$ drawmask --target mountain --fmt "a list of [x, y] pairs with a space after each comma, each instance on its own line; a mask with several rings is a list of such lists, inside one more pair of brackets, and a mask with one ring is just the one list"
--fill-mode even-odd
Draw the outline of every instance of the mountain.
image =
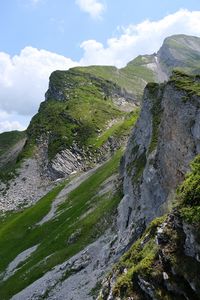
[[15, 160], [22, 149], [24, 145], [26, 137], [26, 133], [22, 131], [23, 132], [17, 131], [13, 131], [9, 132], [5, 132], [1, 134], [0, 135], [0, 166], [2, 169], [4, 165], [7, 165], [8, 160], [11, 164], [12, 160]]
[[[52, 188], [52, 184], [56, 179], [63, 178], [74, 172], [85, 170], [107, 158], [117, 149], [126, 144], [127, 138], [136, 119], [137, 111], [131, 112], [140, 104], [144, 88], [147, 82], [163, 82], [168, 78], [173, 67], [196, 73], [198, 68], [199, 38], [182, 35], [177, 35], [166, 39], [157, 54], [139, 56], [130, 62], [122, 69], [106, 66], [95, 66], [74, 68], [67, 71], [54, 71], [50, 77], [49, 88], [46, 94], [46, 100], [41, 103], [38, 113], [32, 119], [26, 131], [26, 143], [24, 147], [25, 137], [17, 146], [17, 163], [13, 156], [9, 156], [5, 149], [4, 154], [8, 156], [6, 160], [1, 152], [0, 159], [2, 166], [0, 173], [1, 182], [0, 187], [2, 200], [0, 206], [4, 210], [12, 210], [18, 207], [34, 203], [48, 191]], [[12, 133], [14, 141], [15, 133]], [[27, 199], [27, 190], [29, 195]]]
[[198, 74], [200, 69], [200, 40], [198, 37], [194, 37], [185, 35], [176, 35], [171, 37], [166, 38], [161, 48], [158, 52], [158, 58], [161, 63], [162, 68], [165, 73], [169, 74], [173, 68], [180, 68], [188, 73], [194, 73]]
[[[119, 205], [119, 219], [121, 214], [119, 233], [124, 245], [133, 244], [117, 263], [104, 281], [99, 299], [199, 299], [200, 291], [200, 282], [199, 278], [200, 266], [199, 256], [200, 244], [199, 234], [200, 224], [200, 124], [200, 76], [191, 76], [175, 71], [166, 84], [159, 85], [150, 83], [145, 89], [144, 100], [140, 117], [130, 138], [124, 157], [123, 169], [124, 175], [124, 196]], [[142, 236], [137, 232], [143, 232]], [[148, 130], [144, 130], [148, 125]], [[146, 133], [141, 136], [141, 132]]]
[[[137, 105], [130, 94], [113, 82], [84, 73], [80, 73], [79, 70], [74, 69], [67, 71], [57, 71], [52, 74], [50, 78], [49, 88], [46, 94], [46, 100], [41, 103], [38, 113], [32, 119], [26, 131], [26, 143], [19, 155], [18, 154], [17, 164], [12, 164], [13, 170], [5, 165], [4, 169], [7, 171], [2, 174], [2, 179], [6, 179], [12, 177], [12, 173], [19, 173], [12, 181], [4, 180], [1, 188], [4, 201], [1, 201], [3, 210], [11, 210], [22, 205], [29, 205], [44, 195], [47, 191], [51, 189], [57, 179], [66, 177], [71, 174], [86, 170], [108, 159], [116, 150], [121, 148], [126, 142], [132, 126], [136, 120], [138, 113]], [[27, 198], [27, 191], [30, 196]]]
[[64, 71], [56, 71], [51, 74], [48, 90], [38, 112], [32, 119], [26, 131], [0, 134], [0, 166], [1, 170], [0, 201], [0, 299], [32, 299], [111, 299], [199, 299], [199, 215], [199, 194], [200, 170], [199, 165], [200, 143], [200, 78], [198, 72], [199, 38], [179, 35], [167, 38], [157, 54], [139, 56], [122, 69], [102, 66], [79, 67]]

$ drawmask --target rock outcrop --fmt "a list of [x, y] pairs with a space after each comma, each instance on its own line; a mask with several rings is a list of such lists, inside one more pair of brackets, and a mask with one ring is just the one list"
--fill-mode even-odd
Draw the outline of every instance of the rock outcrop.
[[[174, 199], [174, 194], [177, 187], [183, 180], [185, 175], [189, 168], [189, 164], [195, 156], [199, 153], [200, 147], [199, 115], [200, 113], [200, 97], [195, 93], [186, 100], [188, 93], [184, 88], [184, 82], [182, 89], [177, 87], [178, 78], [173, 80], [173, 75], [167, 84], [148, 84], [145, 90], [141, 114], [129, 140], [125, 155], [123, 161], [122, 171], [124, 178], [124, 197], [119, 206], [119, 229], [123, 239], [125, 235], [126, 244], [128, 239], [133, 239], [133, 228], [137, 226], [138, 222], [145, 226], [156, 217], [160, 216], [167, 212], [170, 208]], [[193, 84], [198, 83], [198, 78], [194, 79]]]
[[[199, 157], [200, 147], [199, 115], [200, 111], [200, 93], [199, 76], [189, 76], [175, 71], [167, 84], [148, 84], [145, 90], [141, 114], [129, 140], [125, 154], [122, 161], [121, 173], [124, 177], [124, 197], [118, 207], [118, 246], [116, 252], [121, 249], [122, 253], [129, 248], [103, 282], [103, 286], [98, 299], [104, 300], [127, 299], [199, 299], [200, 283], [198, 275], [200, 269], [199, 256], [200, 252], [199, 227], [199, 205], [200, 161]], [[187, 176], [191, 160], [195, 160], [191, 166], [192, 170]], [[179, 190], [177, 196], [177, 187], [183, 182]], [[176, 205], [177, 209], [171, 209]]]
[[174, 212], [161, 219], [154, 220], [143, 236], [139, 239], [121, 259], [120, 261], [103, 281], [103, 287], [98, 299], [104, 300], [125, 299], [153, 299], [157, 300], [168, 299], [172, 300], [177, 299], [188, 299], [190, 300], [199, 299], [200, 287], [200, 281], [198, 275], [200, 271], [200, 262], [199, 258], [200, 252], [200, 241], [197, 226], [191, 225], [182, 220], [178, 212]]

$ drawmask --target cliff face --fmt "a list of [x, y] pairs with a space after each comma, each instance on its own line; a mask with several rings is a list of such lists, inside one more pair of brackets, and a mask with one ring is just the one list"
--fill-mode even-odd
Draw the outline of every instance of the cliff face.
[[159, 218], [154, 219], [143, 234], [122, 257], [104, 281], [102, 290], [98, 299], [155, 299], [159, 300], [166, 299], [200, 299], [200, 282], [199, 278], [200, 266], [200, 237], [199, 233], [200, 223], [200, 205], [199, 201], [200, 197], [200, 155], [198, 155], [190, 165], [191, 171], [187, 174], [185, 179], [178, 189], [175, 197], [176, 205], [172, 212]]
[[120, 260], [115, 266], [108, 276], [103, 282], [103, 287], [98, 299], [119, 299], [154, 299], [158, 300], [167, 299], [188, 299], [190, 300], [199, 299], [200, 287], [200, 281], [198, 275], [200, 271], [200, 262], [199, 258], [200, 252], [199, 225], [199, 221], [195, 224], [190, 224], [182, 219], [178, 212], [173, 212], [166, 217], [154, 220], [145, 233], [130, 249]]
[[[141, 223], [145, 226], [154, 218], [160, 216], [168, 210], [172, 204], [177, 186], [183, 180], [184, 176], [188, 170], [190, 161], [200, 152], [200, 130], [199, 126], [200, 104], [200, 99], [197, 93], [192, 94], [192, 88], [197, 84], [199, 87], [199, 81], [198, 77], [191, 77], [182, 75], [178, 73], [173, 75], [168, 83], [159, 85], [155, 84], [148, 84], [145, 90], [142, 109], [140, 117], [136, 124], [129, 141], [123, 161], [122, 171], [124, 178], [124, 196], [119, 208], [119, 212], [122, 216], [118, 224], [123, 237], [125, 231], [129, 233], [125, 239], [132, 238], [132, 228], [137, 227], [137, 223]], [[191, 87], [191, 91], [187, 90], [187, 85]]]

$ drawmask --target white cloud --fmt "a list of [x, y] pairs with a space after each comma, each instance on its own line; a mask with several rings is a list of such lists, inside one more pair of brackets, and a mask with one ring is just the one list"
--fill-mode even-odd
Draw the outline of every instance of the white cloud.
[[70, 59], [60, 55], [43, 50], [39, 50], [31, 47], [27, 47], [22, 50], [20, 54], [12, 57], [5, 53], [0, 52], [0, 109], [10, 113], [15, 112], [22, 115], [33, 115], [37, 110], [40, 102], [44, 100], [44, 94], [47, 89], [49, 76], [51, 72], [58, 69], [62, 71], [79, 64]]
[[[158, 21], [153, 21], [147, 20], [138, 24], [132, 24], [125, 28], [121, 28], [121, 32], [118, 37], [108, 38], [106, 46], [95, 40], [84, 41], [81, 46], [84, 52], [80, 62], [75, 62], [68, 58], [51, 52], [30, 47], [24, 48], [19, 55], [11, 57], [7, 53], [0, 52], [0, 128], [6, 128], [8, 130], [16, 125], [16, 128], [23, 127], [27, 124], [28, 120], [38, 109], [40, 102], [44, 100], [44, 95], [48, 85], [48, 79], [51, 72], [57, 69], [64, 70], [77, 65], [88, 65], [92, 64], [111, 65], [122, 67], [129, 61], [140, 54], [150, 54], [157, 51], [160, 47], [165, 37], [175, 34], [185, 33], [186, 34], [200, 36], [200, 11], [195, 11], [181, 10]], [[16, 119], [21, 125], [15, 124]]]
[[5, 120], [7, 121], [0, 121], [0, 133], [2, 132], [16, 130], [23, 130], [26, 128], [24, 127], [17, 121], [11, 121]]
[[81, 10], [89, 14], [92, 18], [97, 18], [95, 19], [101, 18], [102, 14], [103, 13], [105, 9], [105, 5], [99, 1], [97, 0], [76, 0], [76, 4], [78, 5]]
[[140, 54], [148, 54], [158, 51], [165, 37], [175, 34], [187, 34], [200, 36], [200, 11], [195, 11], [191, 12], [183, 9], [175, 13], [167, 16], [161, 20], [155, 21], [146, 20], [143, 22], [136, 25], [132, 24], [125, 28], [121, 28], [121, 35], [118, 37], [108, 38], [106, 46], [95, 40], [84, 41], [81, 46], [84, 51], [84, 54], [80, 62], [82, 65], [98, 64], [107, 65], [114, 65], [120, 67], [124, 66], [129, 61]]
[[[21, 117], [20, 115], [12, 114], [8, 114], [6, 111], [0, 110], [0, 133], [5, 131], [18, 130], [24, 130], [26, 127], [30, 118], [30, 115], [28, 119], [28, 117]], [[17, 121], [15, 120], [18, 119]]]

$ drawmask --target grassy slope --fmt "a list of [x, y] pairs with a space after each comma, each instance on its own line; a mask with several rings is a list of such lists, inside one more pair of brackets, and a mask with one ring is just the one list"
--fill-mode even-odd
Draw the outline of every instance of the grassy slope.
[[178, 192], [178, 196], [179, 200], [181, 203], [180, 207], [182, 216], [186, 221], [192, 224], [200, 224], [200, 156], [199, 154], [191, 164], [191, 172], [187, 174], [186, 178], [182, 185], [179, 187]]
[[172, 75], [170, 78], [170, 82], [174, 84], [176, 88], [185, 92], [186, 92], [186, 95], [182, 97], [184, 98], [181, 100], [186, 101], [191, 99], [191, 96], [195, 95], [200, 96], [200, 75], [190, 75], [186, 74], [181, 71], [177, 70], [176, 70], [174, 71], [173, 71]]
[[[200, 65], [200, 39], [197, 37], [188, 36], [184, 35], [174, 35], [174, 36], [167, 38], [164, 42], [165, 47], [169, 49], [168, 51], [173, 55], [176, 61], [179, 65], [180, 66], [175, 66], [181, 69], [183, 71], [189, 73], [194, 73], [198, 74], [199, 73]], [[171, 70], [172, 70], [173, 66], [168, 65], [167, 66], [168, 62], [166, 62], [166, 66]]]
[[116, 84], [103, 79], [94, 78], [91, 74], [85, 74], [74, 69], [69, 71], [57, 71], [52, 74], [50, 81], [53, 86], [62, 93], [64, 100], [60, 101], [51, 97], [55, 96], [49, 95], [48, 100], [42, 103], [38, 113], [33, 118], [27, 130], [29, 138], [29, 144], [36, 140], [39, 135], [47, 132], [50, 134], [48, 152], [50, 160], [61, 150], [71, 146], [75, 141], [79, 147], [86, 147], [90, 146], [90, 151], [95, 150], [96, 148], [96, 141], [99, 136], [99, 132], [105, 133], [107, 139], [104, 137], [104, 142], [108, 139], [107, 126], [108, 123], [113, 120], [121, 120], [125, 118], [124, 122], [118, 124], [118, 128], [113, 128], [113, 132], [119, 133], [118, 137], [121, 137], [123, 133], [127, 134], [128, 130], [130, 130], [135, 118], [135, 115], [129, 114], [120, 110], [111, 100], [110, 95], [112, 92], [120, 89]]
[[[1, 134], [0, 135], [0, 157], [2, 154], [2, 160], [4, 163], [0, 168], [0, 181], [7, 183], [8, 181], [14, 177], [15, 172], [18, 165], [16, 162], [16, 157], [12, 157], [9, 153], [9, 151], [12, 151], [12, 147], [13, 147], [19, 142], [26, 137], [26, 131], [21, 131], [23, 132], [17, 131], [12, 131], [10, 132], [5, 132]], [[8, 160], [5, 165], [5, 159], [4, 155], [7, 155], [5, 154], [9, 154], [9, 160]]]
[[[111, 160], [97, 170], [96, 173], [84, 182], [70, 194], [67, 200], [63, 203], [59, 209], [61, 213], [54, 219], [40, 226], [34, 225], [50, 210], [50, 204], [58, 193], [64, 187], [60, 185], [40, 200], [36, 205], [16, 214], [8, 216], [6, 220], [1, 220], [0, 239], [0, 273], [5, 270], [8, 264], [21, 252], [30, 247], [39, 243], [39, 247], [19, 270], [5, 282], [0, 282], [1, 299], [8, 299], [14, 294], [18, 292], [34, 281], [56, 265], [64, 261], [81, 250], [104, 232], [107, 227], [111, 225], [112, 220], [111, 215], [113, 216], [116, 208], [121, 198], [121, 193], [119, 189], [112, 193], [99, 196], [96, 194], [104, 181], [113, 174], [117, 173], [120, 159], [122, 154], [120, 149]], [[80, 228], [80, 234], [75, 242], [68, 245], [67, 242], [72, 233], [76, 232]], [[85, 213], [92, 209], [91, 213], [85, 214]], [[49, 257], [44, 261], [47, 256]]]
[[10, 132], [5, 132], [0, 134], [0, 156], [7, 152], [8, 150], [18, 142], [26, 136], [25, 131], [12, 131]]
[[102, 146], [108, 139], [110, 137], [119, 138], [117, 139], [123, 138], [129, 135], [131, 129], [135, 123], [138, 117], [139, 113], [139, 109], [135, 109], [134, 111], [127, 114], [124, 119], [122, 119], [117, 122], [109, 128], [104, 131], [103, 133], [96, 137], [89, 140], [89, 144], [93, 145], [93, 147], [98, 148]]
[[104, 79], [110, 80], [134, 95], [139, 100], [142, 98], [143, 90], [147, 82], [154, 81], [155, 79], [155, 75], [153, 71], [146, 67], [147, 64], [152, 62], [152, 55], [147, 55], [143, 56], [139, 56], [127, 64], [127, 66], [118, 70], [116, 67], [108, 66], [99, 66], [79, 67], [73, 68], [82, 72], [89, 73]]

